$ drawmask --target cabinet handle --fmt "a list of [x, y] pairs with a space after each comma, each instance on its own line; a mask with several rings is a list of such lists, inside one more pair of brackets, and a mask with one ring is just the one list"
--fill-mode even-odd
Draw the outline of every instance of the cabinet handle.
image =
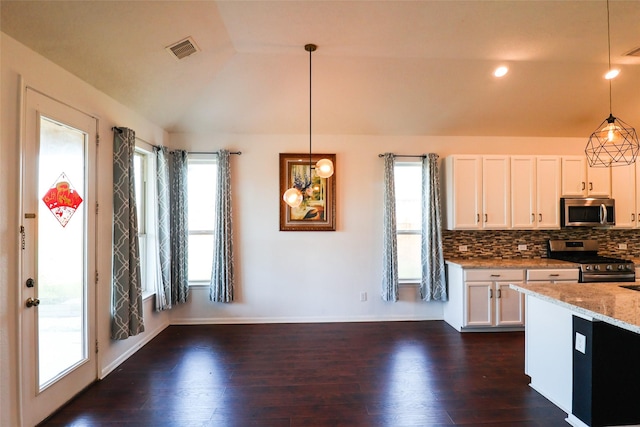
[[549, 277], [558, 277], [561, 275], [559, 274], [549, 274]]
[[491, 288], [489, 291], [489, 297], [490, 299], [493, 298], [493, 291]]
[[589, 191], [592, 191], [593, 189], [593, 183], [591, 182], [589, 182]]
[[535, 222], [535, 215], [533, 212], [531, 215], [531, 221], [532, 223]]
[[480, 222], [480, 214], [477, 214], [477, 223]]
[[585, 190], [586, 188], [585, 182], [581, 182], [582, 186], [581, 190]]
[[635, 215], [633, 212], [631, 215], [631, 221], [634, 222], [635, 222]]
[[542, 214], [539, 214], [539, 222], [542, 222]]
[[498, 299], [501, 298], [501, 289], [498, 289], [497, 292], [497, 297]]
[[485, 216], [485, 223], [488, 222], [488, 215], [487, 214], [483, 215]]
[[498, 274], [491, 274], [490, 277], [499, 277], [502, 275]]

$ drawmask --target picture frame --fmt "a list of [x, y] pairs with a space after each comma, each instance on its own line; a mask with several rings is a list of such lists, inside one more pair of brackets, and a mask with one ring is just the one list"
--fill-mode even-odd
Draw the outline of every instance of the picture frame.
[[[280, 231], [336, 231], [336, 176], [335, 172], [336, 158], [335, 154], [314, 154], [288, 153], [280, 153], [279, 163], [280, 177]], [[313, 175], [309, 181], [310, 162], [314, 166], [317, 161], [325, 158], [331, 160], [334, 165], [334, 174], [328, 178], [320, 178], [315, 174], [315, 170], [311, 168]], [[299, 207], [293, 208], [285, 203], [282, 196], [286, 190], [295, 186], [303, 193], [303, 202]]]

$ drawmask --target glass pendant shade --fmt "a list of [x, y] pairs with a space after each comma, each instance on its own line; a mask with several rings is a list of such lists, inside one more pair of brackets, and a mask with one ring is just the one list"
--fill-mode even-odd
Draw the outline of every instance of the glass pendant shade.
[[611, 114], [607, 119], [605, 119], [591, 135], [585, 151], [590, 167], [596, 167], [622, 166], [632, 164], [635, 162], [640, 150], [640, 145], [635, 129]]
[[302, 193], [296, 188], [290, 188], [284, 192], [283, 199], [286, 204], [293, 208], [298, 207], [302, 203], [303, 197]]
[[324, 178], [328, 178], [332, 176], [334, 172], [334, 166], [332, 161], [328, 159], [321, 159], [316, 163], [315, 168], [316, 173], [319, 177]]

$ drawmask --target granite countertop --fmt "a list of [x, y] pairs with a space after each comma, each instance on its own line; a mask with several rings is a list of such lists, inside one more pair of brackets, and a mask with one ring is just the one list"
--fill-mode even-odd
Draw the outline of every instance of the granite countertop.
[[581, 314], [594, 318], [636, 333], [640, 333], [640, 292], [620, 287], [622, 285], [634, 285], [634, 283], [574, 283], [510, 284], [510, 287], [518, 291], [559, 305]]
[[446, 264], [454, 264], [466, 269], [497, 268], [511, 268], [515, 269], [534, 268], [577, 268], [577, 264], [570, 262], [560, 260], [544, 258], [524, 259], [525, 258], [503, 259], [494, 258], [458, 259], [453, 258], [451, 259], [446, 259]]

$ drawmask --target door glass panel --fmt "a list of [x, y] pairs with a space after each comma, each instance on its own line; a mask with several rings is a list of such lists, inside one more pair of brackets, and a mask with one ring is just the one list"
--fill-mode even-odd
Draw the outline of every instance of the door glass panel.
[[38, 194], [40, 198], [38, 212], [37, 293], [40, 304], [37, 308], [38, 318], [37, 346], [39, 389], [44, 389], [66, 373], [87, 359], [88, 351], [86, 320], [86, 258], [86, 207], [85, 158], [86, 134], [80, 131], [41, 116], [38, 176]]

